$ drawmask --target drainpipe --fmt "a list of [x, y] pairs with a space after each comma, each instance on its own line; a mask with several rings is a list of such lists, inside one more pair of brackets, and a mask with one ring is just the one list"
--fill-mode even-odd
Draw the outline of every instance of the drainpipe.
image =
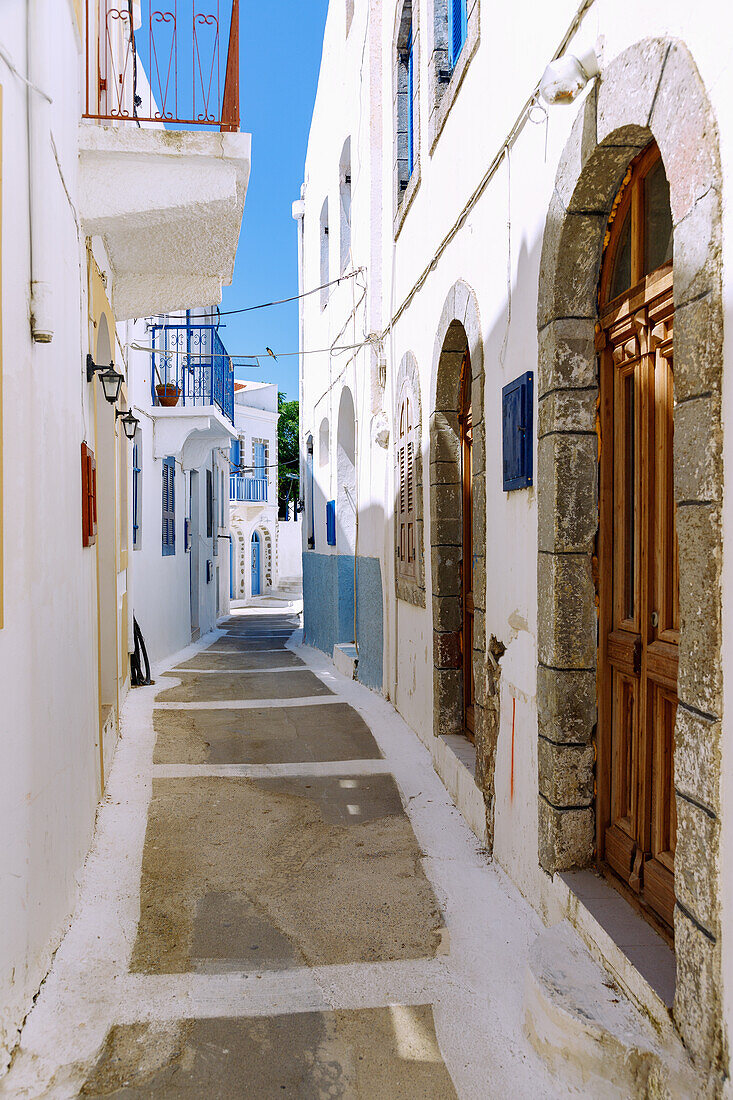
[[[292, 217], [297, 223], [298, 278], [299, 304], [299, 406], [300, 466], [300, 486], [299, 499], [305, 499], [305, 482], [306, 472], [303, 457], [303, 424], [302, 420], [303, 414], [304, 342], [305, 327], [304, 320], [304, 300], [302, 296], [304, 289], [304, 242], [305, 184], [301, 185], [300, 199], [292, 203]], [[306, 538], [305, 525], [303, 521], [302, 537]]]
[[27, 15], [27, 63], [28, 79], [32, 86], [28, 88], [27, 101], [30, 253], [30, 321], [33, 340], [40, 343], [50, 343], [53, 338], [51, 271], [51, 252], [53, 245], [49, 192], [53, 176], [50, 160], [50, 101], [40, 92], [48, 86], [48, 19], [45, 12], [45, 0], [28, 0]]

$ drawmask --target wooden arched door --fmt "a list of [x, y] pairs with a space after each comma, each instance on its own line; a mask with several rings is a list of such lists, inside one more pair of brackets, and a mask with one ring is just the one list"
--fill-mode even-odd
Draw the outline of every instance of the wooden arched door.
[[465, 731], [470, 740], [474, 740], [474, 707], [473, 644], [474, 624], [473, 568], [472, 436], [471, 369], [469, 352], [465, 351], [461, 373], [459, 419], [461, 460], [462, 530], [461, 596], [462, 602], [462, 642], [464, 725]]
[[672, 227], [667, 180], [658, 149], [653, 143], [632, 164], [614, 208], [600, 283], [600, 319], [596, 344], [600, 356], [600, 503], [598, 547], [599, 645], [598, 818], [598, 853], [620, 887], [635, 897], [648, 916], [672, 933], [674, 900], [674, 857], [676, 834], [673, 763], [679, 639], [678, 564], [673, 485], [673, 338]]

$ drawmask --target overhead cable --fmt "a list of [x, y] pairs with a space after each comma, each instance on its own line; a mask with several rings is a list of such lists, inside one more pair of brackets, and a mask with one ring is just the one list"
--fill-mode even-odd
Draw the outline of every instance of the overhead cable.
[[326, 283], [302, 293], [291, 297], [233, 310], [217, 311], [217, 316], [229, 316], [271, 307], [277, 305], [290, 303], [319, 292], [332, 286], [353, 278], [361, 272], [364, 268], [358, 268]]

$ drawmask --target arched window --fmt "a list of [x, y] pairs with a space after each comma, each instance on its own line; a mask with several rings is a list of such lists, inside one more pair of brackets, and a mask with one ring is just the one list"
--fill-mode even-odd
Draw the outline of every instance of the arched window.
[[433, 14], [432, 23], [433, 39], [429, 65], [429, 143], [431, 150], [441, 131], [463, 79], [464, 75], [478, 44], [479, 34], [480, 0], [433, 0], [432, 8]]
[[419, 87], [417, 5], [413, 6], [412, 0], [404, 0], [398, 16], [395, 38], [394, 86], [395, 90], [395, 174], [396, 208], [401, 205], [411, 181], [415, 177], [419, 162]]
[[414, 413], [410, 396], [405, 392], [400, 406], [398, 422], [397, 456], [398, 476], [398, 575], [412, 579], [416, 577], [416, 509]]
[[328, 299], [328, 290], [325, 285], [329, 280], [329, 225], [328, 198], [325, 198], [323, 204], [320, 217], [320, 284], [323, 288], [320, 295], [321, 307], [325, 309]]
[[345, 142], [341, 156], [339, 170], [340, 216], [340, 272], [344, 273], [349, 265], [351, 254], [351, 209], [352, 187], [351, 152], [351, 140], [349, 137]]

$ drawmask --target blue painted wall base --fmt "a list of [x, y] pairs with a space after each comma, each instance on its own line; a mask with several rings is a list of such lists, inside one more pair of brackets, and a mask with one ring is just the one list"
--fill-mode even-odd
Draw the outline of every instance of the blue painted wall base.
[[358, 680], [373, 689], [381, 691], [383, 680], [383, 598], [380, 559], [359, 557], [356, 564], [357, 607], [356, 612], [356, 640], [354, 634], [354, 555], [327, 555], [306, 551], [303, 555], [304, 633], [305, 643], [320, 649], [332, 657], [334, 644], [357, 641], [359, 650]]

